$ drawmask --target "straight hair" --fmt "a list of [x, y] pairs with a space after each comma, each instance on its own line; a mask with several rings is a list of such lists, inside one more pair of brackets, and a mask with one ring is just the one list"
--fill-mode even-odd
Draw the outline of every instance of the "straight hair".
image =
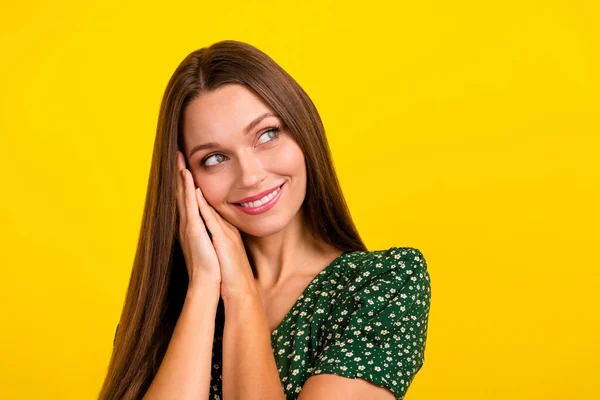
[[[302, 209], [306, 225], [315, 237], [343, 251], [368, 251], [354, 225], [337, 177], [322, 122], [316, 107], [300, 85], [269, 56], [250, 44], [232, 40], [224, 40], [192, 52], [179, 64], [168, 83], [161, 102], [140, 233], [125, 301], [115, 335], [113, 350], [99, 399], [141, 399], [151, 384], [162, 361], [184, 303], [188, 282], [188, 274], [178, 236], [178, 221], [176, 197], [176, 151], [183, 148], [182, 122], [184, 111], [191, 101], [226, 84], [243, 84], [265, 101], [278, 115], [303, 152], [307, 171], [307, 187]], [[222, 334], [224, 326], [224, 310], [221, 298], [215, 318], [215, 334]]]

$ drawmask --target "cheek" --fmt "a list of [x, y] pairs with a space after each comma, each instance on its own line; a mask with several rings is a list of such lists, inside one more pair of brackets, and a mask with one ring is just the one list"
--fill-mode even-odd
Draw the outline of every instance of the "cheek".
[[206, 200], [213, 208], [218, 207], [222, 203], [226, 201], [228, 194], [228, 184], [224, 179], [220, 179], [216, 177], [212, 177], [203, 177], [197, 180], [196, 184], [201, 190], [203, 195]]
[[305, 161], [303, 153], [300, 147], [294, 141], [290, 140], [286, 145], [281, 147], [276, 157], [276, 170], [281, 174], [296, 176], [305, 174]]

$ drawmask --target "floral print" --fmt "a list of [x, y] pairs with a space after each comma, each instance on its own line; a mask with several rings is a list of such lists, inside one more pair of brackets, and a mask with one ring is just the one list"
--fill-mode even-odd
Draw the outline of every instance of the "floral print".
[[[272, 346], [286, 400], [297, 399], [303, 385], [310, 376], [321, 374], [333, 374], [349, 378], [361, 378], [388, 389], [399, 399], [403, 399], [407, 390], [415, 375], [423, 366], [430, 304], [430, 279], [426, 261], [419, 250], [411, 247], [392, 247], [385, 250], [344, 252], [320, 272], [306, 288], [271, 335]], [[210, 399], [222, 399], [222, 377], [221, 372], [222, 336], [215, 335], [212, 356], [213, 369], [211, 378]]]

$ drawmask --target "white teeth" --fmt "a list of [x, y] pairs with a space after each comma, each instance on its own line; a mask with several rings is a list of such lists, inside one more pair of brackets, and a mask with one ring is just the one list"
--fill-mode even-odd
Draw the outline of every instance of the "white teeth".
[[280, 187], [275, 190], [261, 199], [253, 202], [244, 203], [240, 204], [244, 207], [257, 207], [271, 200], [280, 190]]

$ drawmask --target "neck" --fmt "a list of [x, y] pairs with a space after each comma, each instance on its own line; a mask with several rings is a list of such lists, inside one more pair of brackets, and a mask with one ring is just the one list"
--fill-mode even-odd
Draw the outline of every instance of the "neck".
[[270, 236], [258, 237], [242, 233], [244, 243], [250, 264], [252, 267], [257, 287], [267, 291], [297, 274], [301, 274], [307, 265], [311, 265], [310, 260], [322, 258], [324, 253], [328, 253], [335, 249], [328, 245], [318, 238], [314, 237], [304, 222], [304, 218], [301, 208], [290, 223], [282, 230]]

